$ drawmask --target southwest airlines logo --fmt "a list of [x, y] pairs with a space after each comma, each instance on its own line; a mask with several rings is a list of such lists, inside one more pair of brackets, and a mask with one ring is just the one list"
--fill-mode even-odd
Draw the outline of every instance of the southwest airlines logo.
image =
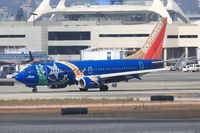
[[146, 43], [146, 44], [142, 49], [142, 51], [146, 54], [147, 53], [149, 48], [154, 41], [157, 37], [161, 30], [164, 24], [163, 21], [160, 21], [156, 27], [156, 28], [152, 34], [151, 34]]

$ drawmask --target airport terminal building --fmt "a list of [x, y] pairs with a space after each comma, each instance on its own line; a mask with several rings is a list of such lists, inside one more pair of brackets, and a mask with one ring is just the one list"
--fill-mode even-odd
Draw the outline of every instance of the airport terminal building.
[[179, 58], [184, 52], [187, 57], [194, 56], [198, 59], [200, 59], [200, 25], [194, 24], [189, 20], [177, 4], [172, 0], [167, 0], [167, 2], [163, 2], [159, 0], [123, 0], [113, 1], [109, 4], [94, 4], [89, 3], [87, 4], [66, 6], [67, 0], [61, 0], [55, 9], [50, 6], [50, 0], [43, 0], [43, 1], [28, 20], [27, 22], [0, 22], [0, 53], [6, 53], [9, 51], [25, 52], [29, 51], [40, 52], [45, 52], [52, 56], [59, 54], [66, 59], [72, 60], [76, 60], [80, 59], [80, 50], [90, 49], [123, 50], [127, 51], [136, 50], [142, 47], [160, 17], [168, 17], [168, 24], [166, 36], [163, 51], [163, 59]]

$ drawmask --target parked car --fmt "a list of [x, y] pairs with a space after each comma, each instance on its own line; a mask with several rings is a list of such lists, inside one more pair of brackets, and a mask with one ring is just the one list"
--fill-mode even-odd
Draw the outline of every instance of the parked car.
[[200, 71], [200, 64], [191, 64], [189, 67], [189, 71], [195, 72]]
[[189, 70], [189, 65], [185, 65], [187, 66], [183, 66], [182, 71], [184, 72], [188, 72]]

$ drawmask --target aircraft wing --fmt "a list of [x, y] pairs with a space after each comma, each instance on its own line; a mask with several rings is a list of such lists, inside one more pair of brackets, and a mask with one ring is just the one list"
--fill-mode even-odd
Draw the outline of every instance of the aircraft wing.
[[115, 77], [125, 76], [134, 75], [143, 75], [143, 74], [155, 72], [164, 71], [169, 70], [166, 68], [163, 68], [159, 69], [153, 69], [145, 70], [133, 71], [125, 72], [113, 73], [98, 75], [93, 75], [88, 77], [97, 77], [101, 79], [105, 79]]
[[180, 58], [176, 58], [168, 60], [162, 61], [164, 60], [151, 62], [154, 64], [165, 63], [167, 63], [165, 62], [169, 63], [181, 61], [186, 60], [192, 60], [190, 61], [195, 60], [196, 57], [192, 56], [192, 57], [185, 58], [181, 56]]

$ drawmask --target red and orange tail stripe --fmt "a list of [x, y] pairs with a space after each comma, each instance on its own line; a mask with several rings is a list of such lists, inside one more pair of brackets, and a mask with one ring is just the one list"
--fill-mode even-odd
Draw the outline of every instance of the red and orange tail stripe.
[[161, 59], [163, 44], [166, 30], [167, 22], [167, 18], [161, 18], [161, 19], [155, 27], [151, 34], [149, 36], [143, 47], [136, 53], [127, 57], [127, 59], [153, 59], [157, 60]]

